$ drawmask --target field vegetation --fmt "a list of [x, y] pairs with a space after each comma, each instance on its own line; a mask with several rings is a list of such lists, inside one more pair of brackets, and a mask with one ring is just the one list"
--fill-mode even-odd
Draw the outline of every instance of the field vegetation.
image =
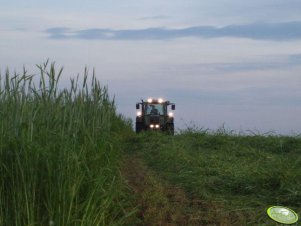
[[0, 76], [0, 225], [14, 226], [55, 225], [63, 226], [120, 225], [224, 225], [278, 225], [267, 217], [266, 210], [271, 205], [286, 205], [301, 214], [301, 136], [255, 135], [238, 135], [223, 129], [214, 132], [200, 129], [186, 129], [173, 136], [164, 134], [147, 132], [136, 135], [132, 130], [132, 124], [130, 120], [117, 113], [114, 100], [109, 97], [108, 88], [101, 86], [94, 73], [89, 78], [87, 69], [82, 76], [71, 79], [69, 88], [58, 88], [63, 69], [56, 70], [54, 63], [47, 62], [37, 66], [39, 73], [31, 76], [25, 69], [21, 74], [6, 72]]
[[190, 205], [186, 205], [186, 213], [191, 216], [188, 225], [278, 225], [266, 216], [266, 209], [273, 205], [282, 205], [290, 207], [300, 212], [301, 204], [301, 139], [297, 137], [292, 137], [265, 135], [248, 135], [242, 136], [229, 133], [223, 129], [213, 132], [188, 129], [173, 137], [160, 134], [142, 134], [136, 137], [133, 142], [137, 144], [135, 148], [135, 153], [146, 162], [147, 166], [157, 173], [158, 177], [176, 188], [182, 188], [190, 201]]
[[76, 79], [72, 79], [69, 89], [58, 90], [59, 80], [63, 69], [56, 71], [54, 64], [47, 63], [38, 66], [39, 74], [35, 76], [28, 74], [26, 70], [20, 74], [12, 74], [8, 71], [1, 76], [0, 105], [0, 225], [33, 225], [60, 225], [64, 226], [85, 225], [126, 225], [128, 203], [119, 170], [119, 162], [122, 145], [122, 135], [131, 132], [130, 124], [116, 113], [114, 101], [109, 98], [107, 87], [102, 87], [93, 74], [92, 78], [88, 79], [88, 70], [84, 72], [82, 85]]

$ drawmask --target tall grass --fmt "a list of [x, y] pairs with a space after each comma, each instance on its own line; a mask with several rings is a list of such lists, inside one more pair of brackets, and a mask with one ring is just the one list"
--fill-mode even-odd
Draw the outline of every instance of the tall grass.
[[122, 186], [118, 169], [118, 163], [121, 139], [118, 135], [121, 131], [130, 130], [130, 125], [126, 125], [122, 117], [116, 115], [114, 101], [110, 100], [107, 88], [101, 86], [94, 74], [89, 85], [88, 71], [85, 70], [82, 83], [78, 83], [78, 78], [72, 79], [69, 88], [59, 89], [59, 80], [62, 74], [62, 69], [56, 71], [54, 63], [47, 62], [37, 66], [39, 70], [39, 77], [31, 75], [24, 69], [22, 74], [12, 74], [7, 70], [4, 75], [0, 75], [0, 216], [0, 225], [107, 225], [122, 225], [126, 219], [126, 213], [124, 209], [127, 204], [123, 200]]

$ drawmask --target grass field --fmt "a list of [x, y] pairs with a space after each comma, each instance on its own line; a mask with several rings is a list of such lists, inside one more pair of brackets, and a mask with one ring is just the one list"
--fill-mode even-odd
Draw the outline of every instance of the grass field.
[[133, 142], [137, 144], [135, 152], [145, 161], [149, 168], [155, 171], [160, 178], [177, 188], [183, 189], [194, 207], [192, 211], [199, 211], [198, 216], [192, 215], [200, 219], [192, 225], [276, 225], [266, 216], [266, 209], [272, 205], [283, 205], [291, 207], [300, 213], [301, 203], [301, 139], [297, 137], [269, 136], [240, 136], [218, 131], [214, 133], [209, 133], [205, 131], [195, 131], [187, 130], [174, 137], [165, 136], [161, 134], [142, 134], [134, 138]]
[[90, 79], [91, 83], [88, 84], [88, 74], [87, 69], [83, 76], [84, 80], [82, 84], [75, 80], [71, 80], [69, 89], [59, 90], [58, 85], [62, 70], [56, 71], [54, 64], [47, 63], [38, 66], [40, 73], [34, 77], [30, 75], [25, 71], [21, 74], [11, 74], [7, 71], [5, 75], [1, 75], [0, 108], [0, 225], [33, 225], [126, 225], [128, 203], [119, 170], [119, 163], [122, 144], [121, 134], [131, 132], [130, 126], [123, 117], [116, 115], [114, 101], [109, 99], [107, 88], [101, 86], [93, 74]]
[[221, 129], [215, 132], [191, 129], [187, 129], [174, 136], [155, 133], [134, 134], [130, 120], [117, 113], [114, 99], [110, 99], [107, 87], [102, 87], [93, 74], [89, 77], [87, 69], [82, 76], [71, 80], [69, 88], [59, 89], [59, 83], [62, 69], [57, 71], [54, 64], [47, 63], [37, 66], [40, 74], [32, 76], [25, 70], [20, 74], [12, 74], [8, 71], [0, 77], [0, 225], [15, 226], [57, 225], [61, 226], [122, 225], [240, 225], [278, 225], [267, 217], [266, 210], [270, 205], [286, 205], [301, 214], [301, 138], [270, 135], [237, 135]]

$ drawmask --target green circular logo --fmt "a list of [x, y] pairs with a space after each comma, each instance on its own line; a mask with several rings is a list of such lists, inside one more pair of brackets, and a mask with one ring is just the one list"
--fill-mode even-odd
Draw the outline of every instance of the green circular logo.
[[298, 215], [292, 210], [286, 207], [280, 206], [274, 206], [269, 208], [268, 207], [267, 213], [270, 218], [277, 222], [284, 224], [292, 224], [297, 222], [298, 220]]

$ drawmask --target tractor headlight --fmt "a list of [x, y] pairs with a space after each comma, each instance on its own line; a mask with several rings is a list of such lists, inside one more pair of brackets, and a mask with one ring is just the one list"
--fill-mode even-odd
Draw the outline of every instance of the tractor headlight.
[[157, 124], [156, 126], [155, 124], [155, 128], [159, 129], [157, 128], [161, 127]]
[[170, 112], [169, 111], [168, 116], [172, 118], [174, 116], [173, 113], [174, 112]]
[[138, 111], [136, 115], [139, 117], [143, 114], [142, 113], [141, 111]]
[[154, 125], [152, 124], [151, 123], [150, 128], [154, 128]]

